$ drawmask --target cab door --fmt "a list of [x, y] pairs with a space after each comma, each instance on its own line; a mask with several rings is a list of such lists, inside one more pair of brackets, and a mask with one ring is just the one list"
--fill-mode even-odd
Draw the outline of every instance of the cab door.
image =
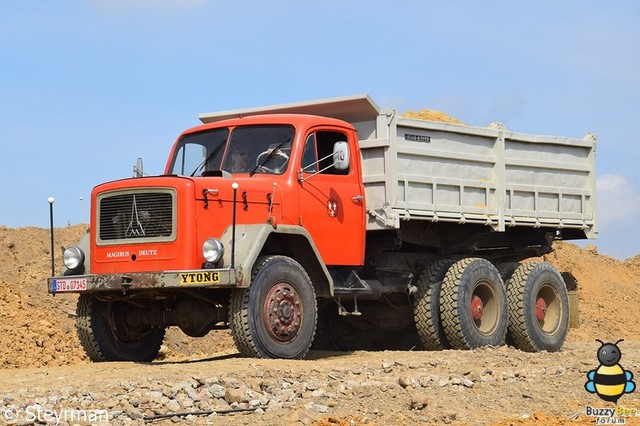
[[[326, 129], [314, 130], [306, 136], [299, 179], [300, 191], [300, 224], [309, 231], [326, 265], [362, 265], [364, 260], [365, 236], [365, 210], [364, 189], [362, 185], [359, 156], [353, 135], [350, 139], [347, 134], [354, 134], [340, 129]], [[333, 151], [335, 142], [347, 141], [349, 148], [349, 167], [345, 170], [338, 170], [333, 164]]]

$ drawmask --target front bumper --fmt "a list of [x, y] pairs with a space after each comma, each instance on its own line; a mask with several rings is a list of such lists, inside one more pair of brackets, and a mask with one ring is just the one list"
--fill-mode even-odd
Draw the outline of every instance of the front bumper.
[[63, 293], [80, 293], [110, 291], [121, 291], [125, 293], [132, 290], [165, 289], [220, 288], [237, 287], [241, 282], [241, 274], [235, 269], [205, 269], [201, 270], [169, 271], [150, 273], [108, 274], [97, 275], [93, 274], [86, 275], [52, 277], [47, 279], [48, 293], [52, 294]]

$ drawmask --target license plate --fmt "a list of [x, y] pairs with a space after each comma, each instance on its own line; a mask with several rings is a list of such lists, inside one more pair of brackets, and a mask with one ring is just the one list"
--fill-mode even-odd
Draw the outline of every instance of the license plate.
[[69, 292], [87, 290], [87, 282], [86, 278], [78, 278], [74, 279], [71, 278], [67, 279], [53, 279], [53, 292]]
[[214, 284], [219, 283], [220, 279], [220, 275], [218, 271], [214, 272], [188, 272], [179, 274], [180, 278], [180, 285]]

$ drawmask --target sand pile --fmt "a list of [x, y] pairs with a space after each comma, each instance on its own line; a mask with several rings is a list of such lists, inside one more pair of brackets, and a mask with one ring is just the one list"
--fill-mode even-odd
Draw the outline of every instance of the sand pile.
[[461, 121], [450, 116], [442, 112], [429, 109], [424, 109], [417, 112], [410, 111], [402, 114], [403, 117], [424, 120], [431, 121], [435, 121], [448, 123], [459, 124], [466, 124]]

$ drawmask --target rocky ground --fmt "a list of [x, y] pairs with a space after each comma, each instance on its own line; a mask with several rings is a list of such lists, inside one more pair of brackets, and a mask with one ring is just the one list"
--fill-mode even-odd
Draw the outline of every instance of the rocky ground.
[[[473, 424], [595, 424], [597, 417], [585, 415], [586, 407], [615, 407], [584, 390], [587, 372], [598, 367], [596, 338], [608, 341], [621, 340], [622, 366], [640, 378], [640, 348], [637, 291], [640, 284], [640, 255], [623, 262], [598, 254], [596, 247], [579, 248], [569, 243], [558, 243], [555, 253], [547, 258], [562, 271], [571, 271], [580, 284], [580, 326], [571, 330], [562, 352], [528, 354], [507, 346], [469, 351], [378, 351], [334, 352], [312, 351], [306, 361], [265, 360], [240, 358], [227, 331], [216, 331], [201, 339], [190, 339], [177, 330], [170, 330], [158, 360], [150, 364], [122, 363], [89, 363], [81, 349], [74, 330], [75, 297], [71, 295], [52, 297], [46, 294], [46, 277], [51, 273], [48, 229], [0, 227], [0, 424], [45, 423], [99, 423], [105, 409], [111, 424], [175, 423], [261, 425], [284, 424], [302, 425]], [[84, 225], [57, 229], [56, 263], [61, 265], [60, 246], [74, 243], [85, 230]], [[618, 407], [640, 409], [639, 391], [621, 397]], [[640, 424], [640, 417], [623, 417], [627, 424]]]

